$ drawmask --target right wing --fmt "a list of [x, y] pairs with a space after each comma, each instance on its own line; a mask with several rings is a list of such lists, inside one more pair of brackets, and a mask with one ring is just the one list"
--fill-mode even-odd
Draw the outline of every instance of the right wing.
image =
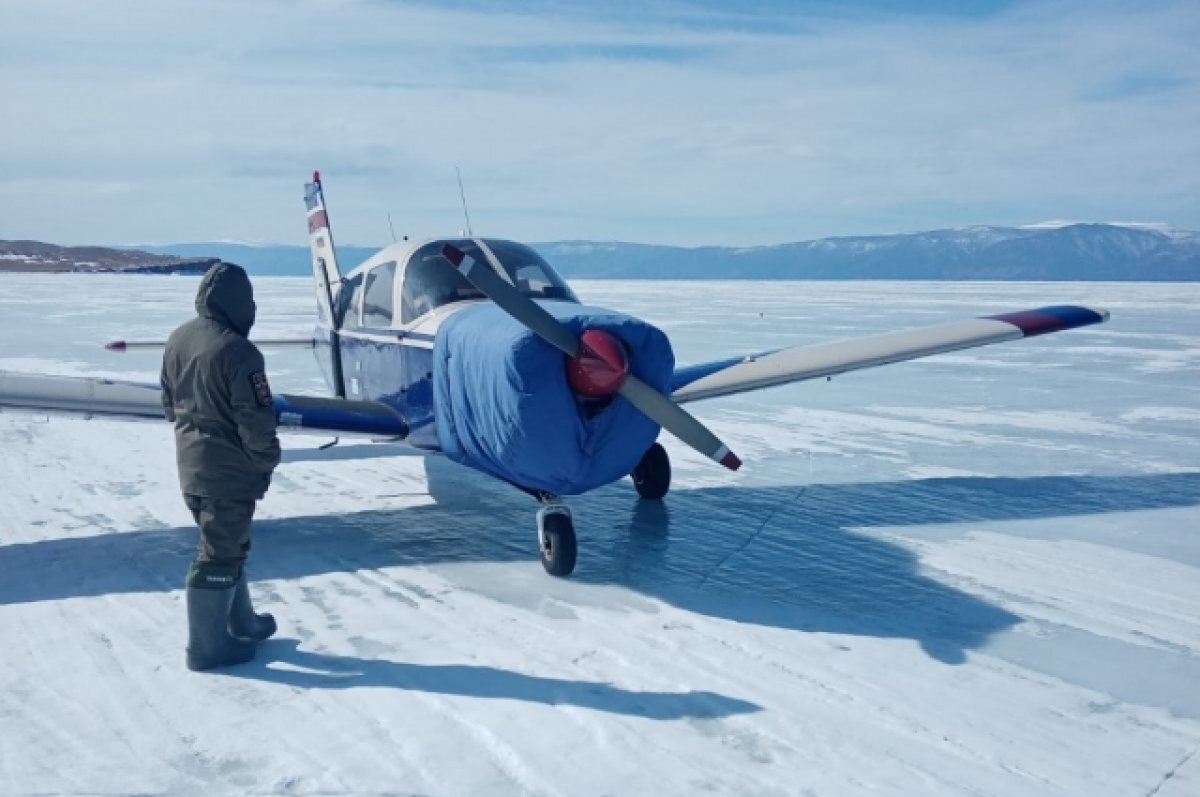
[[1107, 321], [1108, 311], [1075, 306], [1054, 306], [832, 342], [802, 346], [678, 369], [673, 377], [671, 397], [677, 404], [745, 392], [963, 349], [1055, 332]]
[[[68, 377], [6, 372], [0, 371], [0, 408], [9, 408], [76, 417], [136, 421], [164, 421], [159, 385], [92, 377]], [[398, 440], [403, 440], [409, 433], [408, 423], [394, 410], [383, 403], [309, 396], [278, 394], [272, 398], [280, 432], [335, 433]]]

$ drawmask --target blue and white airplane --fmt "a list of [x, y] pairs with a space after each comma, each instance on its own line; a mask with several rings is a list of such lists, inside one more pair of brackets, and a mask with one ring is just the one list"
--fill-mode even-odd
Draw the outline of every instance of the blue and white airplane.
[[[305, 192], [318, 309], [317, 328], [309, 340], [257, 341], [259, 345], [312, 347], [333, 396], [275, 395], [274, 404], [281, 431], [351, 434], [402, 442], [490, 474], [534, 496], [542, 505], [536, 516], [542, 566], [552, 575], [567, 576], [574, 570], [577, 548], [572, 515], [559, 496], [582, 494], [630, 475], [642, 499], [661, 500], [668, 490], [671, 476], [667, 451], [655, 441], [662, 428], [726, 468], [735, 470], [742, 464], [732, 450], [681, 406], [687, 403], [952, 351], [1105, 322], [1107, 311], [1075, 306], [1055, 306], [677, 367], [668, 338], [658, 328], [626, 314], [581, 304], [565, 281], [531, 248], [511, 241], [470, 237], [397, 243], [386, 247], [344, 276], [338, 265], [319, 174], [315, 173]], [[157, 384], [0, 372], [0, 406], [87, 417], [163, 420]], [[111, 349], [164, 345], [117, 342]]]

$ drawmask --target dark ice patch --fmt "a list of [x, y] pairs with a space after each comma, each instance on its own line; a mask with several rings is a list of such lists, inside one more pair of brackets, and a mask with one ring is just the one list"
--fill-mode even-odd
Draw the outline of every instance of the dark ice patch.
[[257, 403], [260, 407], [268, 407], [272, 405], [273, 399], [267, 378], [264, 371], [251, 373], [250, 378], [255, 395]]

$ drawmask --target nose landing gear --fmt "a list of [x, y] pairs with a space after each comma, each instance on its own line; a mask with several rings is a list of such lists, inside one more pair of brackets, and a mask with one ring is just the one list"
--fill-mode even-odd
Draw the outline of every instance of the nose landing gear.
[[540, 557], [543, 567], [550, 575], [562, 577], [570, 575], [575, 567], [577, 555], [577, 541], [570, 509], [555, 496], [543, 495], [538, 497], [544, 504], [537, 514], [538, 537]]
[[[544, 569], [551, 575], [561, 577], [569, 576], [575, 568], [577, 557], [577, 540], [571, 511], [558, 496], [536, 490], [525, 490], [540, 501], [542, 506], [537, 513], [537, 528], [540, 559]], [[657, 501], [662, 499], [669, 490], [671, 475], [670, 463], [667, 452], [659, 443], [653, 443], [630, 474], [639, 495], [643, 499]]]

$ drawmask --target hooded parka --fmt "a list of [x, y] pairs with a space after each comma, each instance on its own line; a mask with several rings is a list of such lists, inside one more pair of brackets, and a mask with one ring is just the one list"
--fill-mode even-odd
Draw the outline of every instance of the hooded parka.
[[178, 473], [183, 494], [209, 498], [252, 500], [263, 498], [281, 456], [276, 430], [276, 418], [262, 354], [247, 337], [256, 317], [251, 283], [242, 267], [221, 262], [209, 270], [201, 282], [195, 303], [198, 316], [173, 331], [166, 345], [160, 382], [165, 416], [175, 424]]

